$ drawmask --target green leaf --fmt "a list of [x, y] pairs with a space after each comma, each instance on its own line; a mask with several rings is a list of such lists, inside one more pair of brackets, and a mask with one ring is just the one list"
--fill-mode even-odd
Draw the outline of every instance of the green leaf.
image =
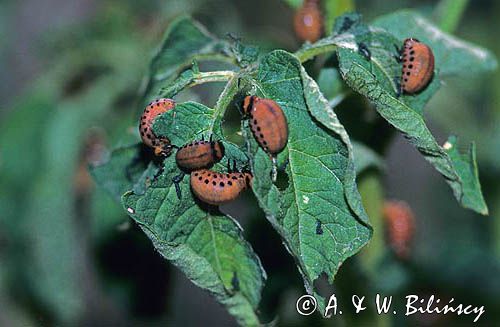
[[[244, 129], [252, 159], [251, 164], [254, 176], [253, 190], [268, 219], [283, 238], [287, 248], [294, 257], [303, 276], [306, 289], [317, 297], [323, 310], [323, 300], [314, 288], [314, 281], [325, 273], [330, 283], [343, 262], [358, 251], [369, 240], [371, 233], [354, 181], [355, 174], [351, 159], [350, 144], [347, 135], [331, 110], [324, 117], [319, 114], [328, 109], [328, 105], [314, 81], [308, 77], [296, 57], [284, 51], [274, 51], [262, 58], [256, 79], [252, 81], [258, 96], [274, 99], [284, 111], [288, 121], [289, 131], [288, 145], [278, 157], [279, 162], [289, 161], [286, 170], [289, 186], [283, 190], [278, 189], [272, 182], [270, 176], [272, 166], [271, 159], [257, 144], [247, 128]], [[311, 116], [312, 111], [318, 116], [319, 121], [331, 130], [322, 127]]]
[[[185, 177], [180, 184], [182, 198], [178, 200], [172, 178], [181, 172], [176, 163], [173, 155], [165, 159], [163, 173], [146, 188], [144, 193], [128, 192], [122, 198], [123, 203], [130, 216], [137, 222], [152, 241], [156, 249], [167, 259], [182, 270], [197, 286], [207, 290], [217, 298], [242, 325], [255, 325], [259, 323], [256, 311], [260, 298], [260, 293], [266, 276], [258, 258], [249, 245], [243, 238], [241, 229], [235, 220], [213, 207], [208, 207], [194, 199], [190, 189], [189, 178]], [[181, 145], [193, 140], [197, 134], [213, 134], [215, 139], [221, 139], [221, 122], [223, 111], [236, 88], [236, 81], [232, 80], [225, 89], [215, 109], [192, 102], [178, 104], [175, 109], [164, 114], [156, 120], [153, 126], [154, 132], [166, 135], [171, 139], [172, 143]], [[226, 158], [236, 160], [240, 167], [247, 161], [245, 154], [231, 143], [224, 141]], [[223, 170], [223, 165], [219, 163], [213, 168], [219, 171]]]
[[[405, 101], [408, 97], [396, 98], [393, 91], [381, 78], [382, 74], [374, 74], [371, 70], [371, 66], [359, 53], [343, 48], [338, 50], [341, 73], [346, 82], [356, 91], [368, 98], [375, 106], [380, 115], [406, 136], [409, 140], [422, 154], [444, 177], [452, 189], [457, 200], [463, 206], [471, 209], [482, 214], [487, 214], [488, 210], [484, 201], [474, 168], [476, 164], [469, 161], [469, 167], [466, 169], [457, 162], [458, 156], [450, 156], [442, 147], [438, 145], [425, 123], [421, 110], [409, 106]], [[415, 96], [412, 102], [413, 106], [423, 107], [428, 97], [425, 92], [432, 92], [432, 84], [421, 95]]]
[[345, 84], [342, 79], [338, 70], [334, 68], [322, 68], [317, 80], [318, 85], [322, 94], [323, 94], [328, 101], [331, 108], [335, 108], [339, 104], [345, 99], [348, 93], [344, 86]]
[[147, 84], [145, 89], [141, 109], [157, 95], [161, 86], [167, 84], [178, 76], [177, 75], [192, 64], [193, 60], [215, 60], [233, 63], [234, 59], [230, 54], [230, 48], [227, 42], [222, 41], [209, 34], [204, 27], [190, 18], [183, 16], [172, 22], [165, 34], [164, 40], [158, 51], [151, 61]]
[[405, 38], [414, 37], [427, 44], [432, 48], [435, 58], [435, 64], [437, 69], [442, 77], [450, 75], [462, 75], [472, 73], [477, 73], [494, 70], [497, 66], [497, 61], [494, 55], [489, 51], [483, 48], [455, 37], [442, 31], [430, 21], [414, 11], [408, 10], [402, 10], [397, 12], [382, 16], [375, 20], [373, 24], [378, 27], [384, 28], [398, 38], [400, 45]]
[[324, 28], [327, 35], [331, 35], [333, 28], [335, 19], [345, 13], [355, 11], [355, 5], [353, 0], [326, 0], [323, 5], [325, 14]]
[[458, 148], [458, 138], [455, 136], [450, 136], [443, 147], [450, 158], [453, 164], [454, 169], [458, 172], [462, 172], [460, 174], [462, 185], [462, 191], [464, 194], [462, 199], [464, 207], [475, 208], [473, 207], [483, 208], [482, 214], [488, 214], [488, 210], [481, 193], [476, 190], [481, 190], [481, 186], [479, 182], [478, 169], [477, 170], [475, 144], [472, 142], [465, 153], [461, 153]]
[[352, 141], [353, 149], [353, 157], [355, 169], [356, 171], [356, 175], [358, 175], [366, 169], [372, 167], [382, 170], [385, 169], [385, 166], [382, 158], [375, 152], [371, 149], [365, 145], [361, 143]]
[[97, 184], [103, 188], [113, 196], [118, 202], [122, 195], [133, 188], [135, 184], [139, 181], [146, 170], [150, 161], [145, 158], [145, 152], [142, 144], [137, 144], [114, 149], [109, 159], [98, 165], [90, 167], [89, 170]]

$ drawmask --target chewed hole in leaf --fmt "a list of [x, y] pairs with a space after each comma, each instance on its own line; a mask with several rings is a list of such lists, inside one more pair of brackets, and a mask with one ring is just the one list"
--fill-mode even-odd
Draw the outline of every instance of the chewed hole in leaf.
[[223, 120], [222, 128], [223, 134], [227, 139], [229, 141], [239, 146], [243, 146], [245, 142], [244, 138], [241, 131], [242, 107], [243, 97], [244, 96], [240, 95], [235, 96], [226, 109]]
[[331, 295], [335, 293], [334, 291], [333, 285], [330, 284], [328, 280], [328, 275], [324, 272], [312, 283], [314, 284], [314, 288], [317, 292], [319, 294], [323, 297], [328, 299]]
[[289, 177], [285, 167], [278, 167], [277, 171], [277, 175], [276, 182], [274, 183], [277, 188], [281, 191], [282, 191], [286, 190], [289, 186]]

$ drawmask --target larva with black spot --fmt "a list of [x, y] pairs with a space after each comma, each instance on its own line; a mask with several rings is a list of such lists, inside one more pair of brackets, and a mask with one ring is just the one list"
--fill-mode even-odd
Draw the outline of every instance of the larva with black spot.
[[220, 161], [224, 155], [224, 148], [221, 142], [212, 140], [206, 141], [203, 140], [199, 141], [194, 141], [185, 145], [178, 149], [176, 156], [177, 165], [185, 171], [190, 171], [203, 168], [207, 168]]
[[250, 128], [257, 142], [264, 151], [274, 156], [284, 149], [288, 141], [288, 126], [286, 117], [280, 106], [274, 101], [270, 99], [263, 99], [256, 96], [247, 96], [244, 100], [243, 106], [244, 114], [248, 117]]
[[205, 169], [201, 169], [191, 173], [190, 182], [191, 188], [195, 196], [200, 200], [205, 203], [217, 206], [234, 200], [246, 189], [251, 185], [252, 175], [248, 172], [233, 172], [224, 174]]
[[401, 88], [400, 93], [403, 91], [408, 94], [414, 94], [424, 89], [431, 82], [434, 72], [434, 62], [435, 62], [433, 53], [430, 47], [416, 39], [412, 38], [408, 38], [404, 42], [402, 53], [402, 59], [403, 63], [401, 81], [400, 80]]
[[175, 108], [175, 104], [174, 100], [163, 98], [154, 101], [147, 105], [140, 119], [139, 128], [140, 135], [143, 143], [152, 148], [153, 148], [155, 155], [160, 156], [168, 156], [170, 153], [172, 148], [169, 139], [165, 137], [159, 137], [155, 135], [152, 129], [152, 125], [154, 121], [159, 115]]

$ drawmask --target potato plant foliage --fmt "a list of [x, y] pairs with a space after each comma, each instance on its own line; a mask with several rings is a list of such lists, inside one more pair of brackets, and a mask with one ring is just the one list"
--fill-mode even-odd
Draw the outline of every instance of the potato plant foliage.
[[[452, 135], [444, 146], [438, 144], [426, 125], [423, 114], [425, 105], [438, 89], [442, 78], [468, 71], [483, 72], [496, 68], [496, 60], [488, 51], [442, 32], [429, 21], [415, 12], [403, 11], [378, 18], [370, 24], [365, 23], [357, 13], [338, 17], [327, 36], [313, 44], [306, 44], [294, 54], [280, 49], [264, 53], [233, 39], [220, 39], [212, 35], [190, 17], [182, 17], [171, 23], [157, 53], [152, 59], [145, 89], [137, 111], [141, 111], [148, 102], [160, 97], [172, 97], [193, 86], [210, 82], [224, 82], [225, 86], [213, 108], [194, 101], [178, 103], [175, 109], [160, 116], [153, 125], [154, 134], [166, 136], [176, 145], [183, 145], [203, 135], [210, 135], [222, 141], [226, 150], [224, 159], [213, 168], [224, 173], [227, 159], [236, 161], [238, 169], [248, 165], [254, 177], [252, 190], [262, 210], [292, 256], [303, 279], [306, 291], [317, 298], [320, 310], [324, 310], [325, 302], [314, 285], [319, 276], [326, 276], [331, 284], [343, 262], [369, 242], [372, 230], [356, 187], [356, 173], [371, 164], [380, 165], [379, 158], [366, 147], [352, 143], [334, 110], [348, 88], [368, 99], [380, 116], [405, 136], [443, 177], [462, 206], [483, 214], [488, 212], [480, 187], [473, 143], [463, 152], [459, 150], [458, 139]], [[193, 283], [211, 293], [243, 325], [255, 325], [260, 323], [257, 311], [266, 275], [258, 257], [244, 237], [241, 228], [235, 219], [196, 200], [190, 191], [189, 178], [184, 178], [180, 185], [182, 197], [178, 200], [172, 178], [180, 172], [173, 155], [160, 162], [144, 154], [142, 144], [138, 143], [116, 149], [105, 164], [90, 168], [95, 180], [123, 203], [124, 209], [149, 237], [158, 252], [184, 272]], [[256, 143], [246, 121], [242, 121], [241, 128], [245, 143], [240, 146], [231, 142], [223, 132], [224, 114], [230, 110], [236, 110], [244, 96], [250, 94], [272, 99], [283, 109], [289, 124], [288, 146], [277, 156], [278, 166], [286, 162], [287, 186], [278, 188], [270, 178], [272, 167], [271, 159]], [[395, 58], [397, 46], [408, 36], [416, 37], [430, 45], [436, 56], [436, 74], [431, 84], [420, 94], [397, 97], [394, 77], [399, 76], [401, 67]], [[318, 56], [336, 58], [337, 66], [322, 69], [314, 79], [302, 64]], [[233, 68], [221, 71], [201, 71], [197, 64], [204, 61], [221, 62]], [[358, 51], [361, 42], [372, 52], [370, 61]], [[317, 81], [327, 83], [328, 95], [324, 95]]]

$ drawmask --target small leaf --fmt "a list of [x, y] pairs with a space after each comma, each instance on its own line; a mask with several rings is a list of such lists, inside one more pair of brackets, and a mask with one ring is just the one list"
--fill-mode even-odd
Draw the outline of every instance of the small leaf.
[[243, 44], [239, 39], [234, 38], [233, 43], [231, 49], [234, 56], [240, 67], [244, 68], [249, 66], [251, 64], [256, 62], [260, 54], [260, 48], [256, 46]]
[[323, 5], [325, 13], [325, 20], [324, 24], [326, 35], [330, 35], [332, 32], [334, 24], [336, 18], [348, 12], [351, 12], [355, 10], [355, 5], [353, 0], [326, 0]]
[[332, 131], [321, 127], [311, 116], [310, 111], [319, 112], [325, 109], [326, 99], [321, 98], [318, 87], [312, 79], [304, 80], [302, 67], [296, 57], [284, 51], [274, 51], [261, 59], [257, 77], [253, 84], [259, 96], [275, 100], [283, 109], [288, 121], [289, 131], [288, 145], [278, 157], [279, 162], [289, 161], [285, 172], [288, 176], [288, 187], [282, 191], [273, 185], [270, 177], [271, 169], [271, 159], [257, 144], [247, 127], [244, 129], [252, 159], [251, 165], [254, 176], [253, 190], [268, 219], [283, 238], [287, 248], [295, 258], [304, 279], [305, 286], [308, 292], [314, 293], [323, 310], [323, 300], [314, 288], [314, 281], [321, 275], [325, 273], [331, 283], [342, 262], [357, 252], [369, 240], [371, 232], [354, 183], [354, 170], [350, 155], [350, 144], [344, 130], [341, 135], [334, 132], [344, 129], [335, 118], [327, 117], [324, 122], [328, 125], [334, 124]]
[[220, 40], [209, 34], [204, 27], [190, 18], [183, 16], [172, 22], [165, 34], [164, 40], [158, 51], [151, 61], [147, 84], [144, 93], [143, 100], [141, 103], [141, 109], [156, 96], [161, 86], [175, 79], [179, 73], [192, 64], [193, 60], [216, 60], [234, 63], [234, 59], [230, 55], [230, 49], [228, 43]]
[[382, 16], [376, 19], [373, 23], [374, 25], [385, 29], [397, 37], [400, 45], [404, 39], [410, 37], [414, 37], [427, 44], [432, 48], [435, 58], [436, 64], [436, 68], [439, 72], [440, 76], [459, 75], [489, 71], [496, 69], [497, 63], [494, 55], [489, 51], [483, 48], [455, 37], [442, 31], [430, 21], [414, 11], [408, 10], [402, 10], [397, 12]]
[[147, 156], [147, 151], [142, 144], [136, 144], [115, 149], [111, 154], [110, 158], [103, 163], [89, 168], [92, 175], [97, 184], [98, 184], [107, 191], [118, 201], [120, 200], [122, 195], [133, 188], [135, 184], [139, 181], [146, 170], [151, 160], [151, 153], [148, 161]]
[[464, 195], [463, 198], [464, 206], [467, 207], [472, 208], [476, 207], [483, 208], [482, 214], [488, 214], [488, 210], [481, 193], [476, 191], [481, 189], [481, 184], [480, 186], [476, 160], [475, 144], [471, 143], [466, 153], [460, 153], [458, 146], [458, 139], [454, 136], [450, 136], [443, 147], [453, 163], [454, 169], [458, 172], [461, 177], [462, 187]]

